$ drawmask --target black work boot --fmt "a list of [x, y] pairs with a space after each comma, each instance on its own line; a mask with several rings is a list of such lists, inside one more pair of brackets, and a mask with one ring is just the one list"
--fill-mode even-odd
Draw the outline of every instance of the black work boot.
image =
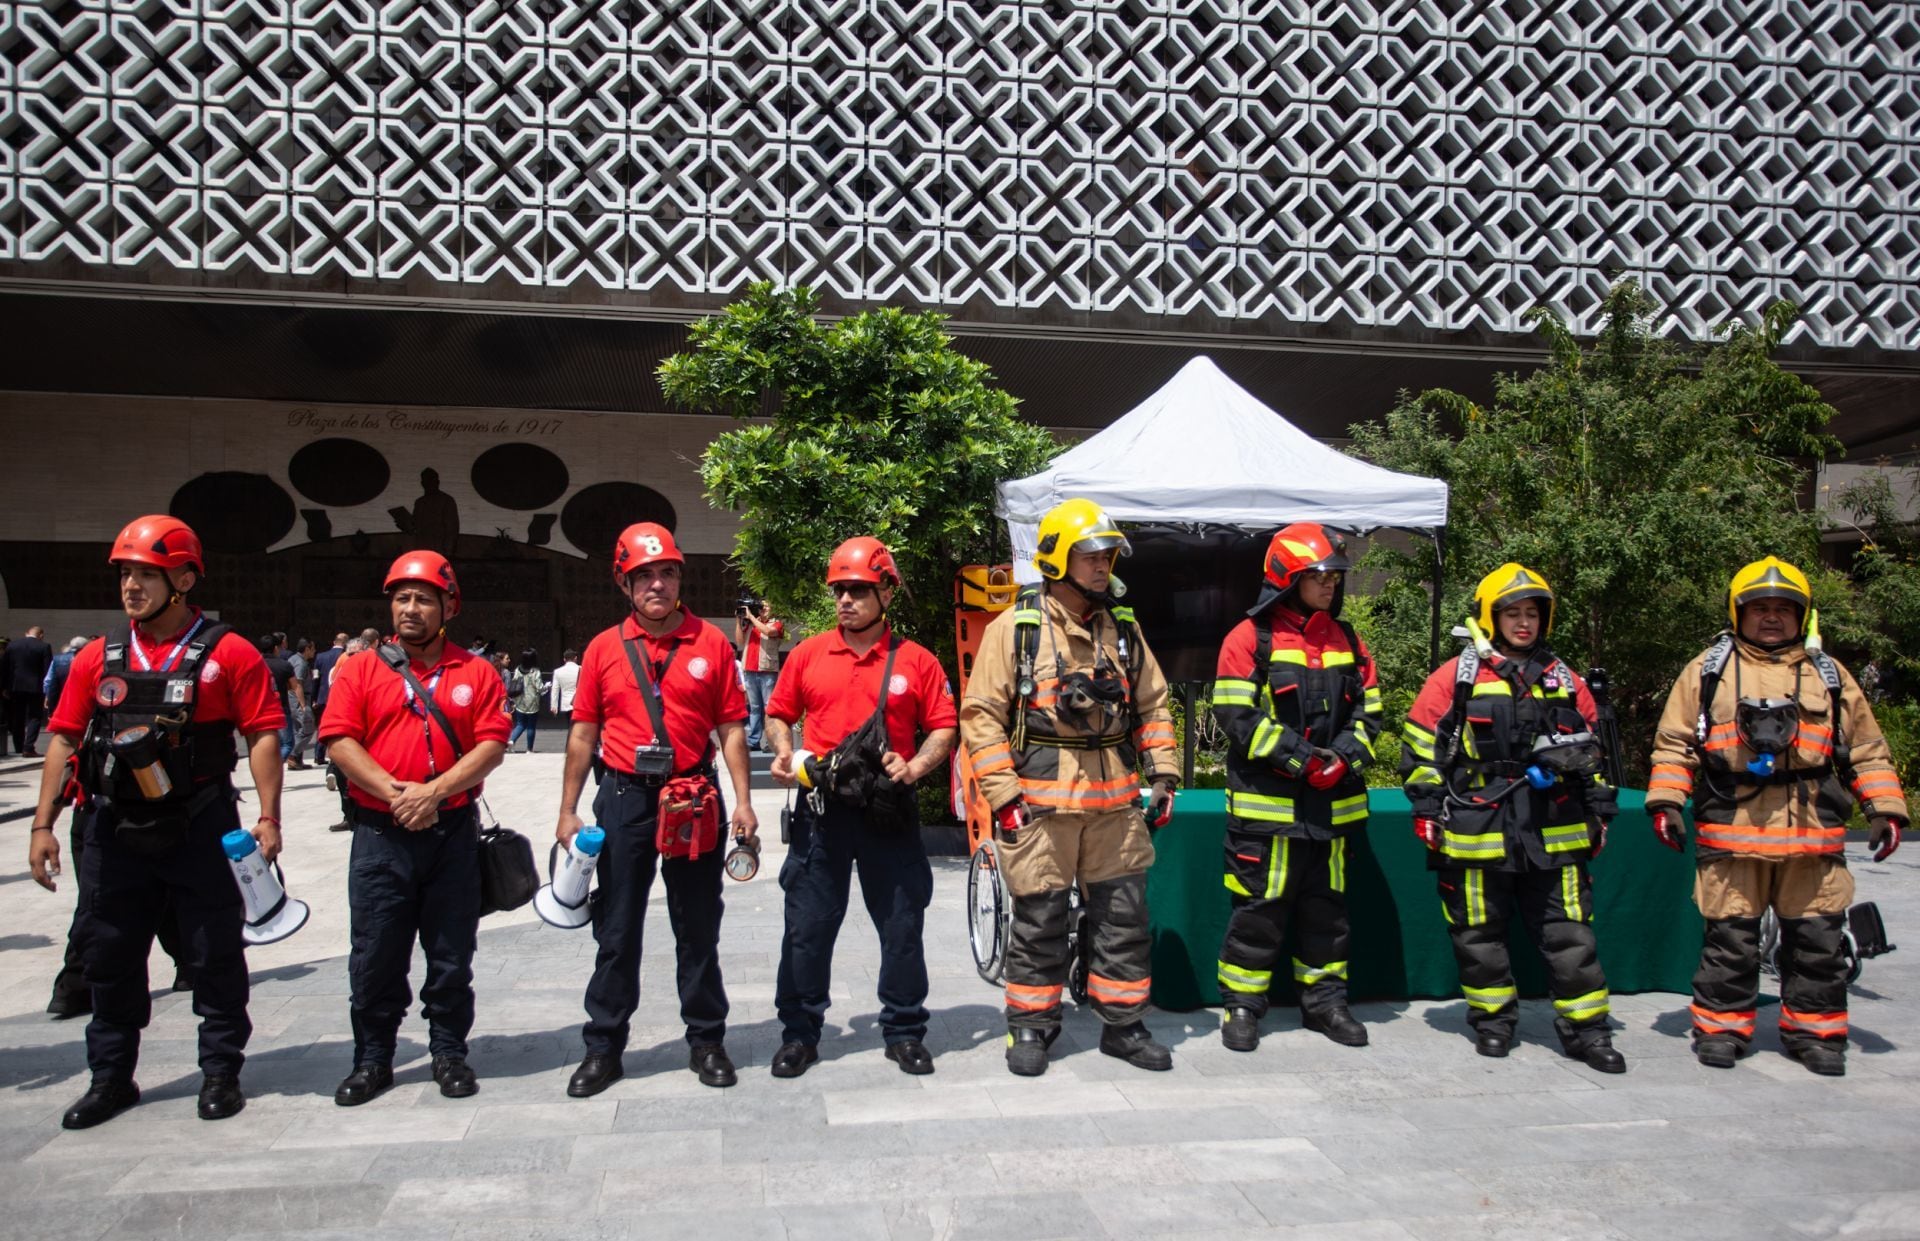
[[1259, 1019], [1253, 1011], [1245, 1008], [1229, 1006], [1225, 1011], [1221, 1034], [1223, 1047], [1238, 1052], [1251, 1052], [1257, 1049], [1260, 1040]]
[[1057, 1031], [1046, 1031], [1025, 1027], [1010, 1029], [1007, 1038], [1006, 1060], [1010, 1073], [1021, 1076], [1040, 1076], [1047, 1070], [1049, 1049]]
[[245, 1097], [239, 1086], [237, 1076], [230, 1074], [206, 1074], [197, 1098], [197, 1115], [204, 1120], [218, 1120], [231, 1117], [245, 1108]]
[[1143, 1022], [1135, 1021], [1124, 1025], [1107, 1025], [1103, 1028], [1099, 1048], [1102, 1053], [1122, 1060], [1135, 1067], [1151, 1071], [1168, 1071], [1173, 1066], [1170, 1050], [1155, 1041]]
[[472, 1096], [478, 1092], [477, 1076], [462, 1056], [437, 1056], [432, 1060], [432, 1076], [442, 1096], [449, 1098], [463, 1098]]
[[95, 1079], [85, 1094], [63, 1114], [62, 1127], [71, 1130], [85, 1129], [103, 1123], [139, 1102], [140, 1094], [137, 1084], [129, 1080]]
[[1486, 1029], [1475, 1032], [1475, 1050], [1479, 1055], [1491, 1058], [1504, 1058], [1510, 1053], [1512, 1040], [1510, 1035], [1496, 1030]]
[[1822, 1040], [1787, 1046], [1788, 1054], [1801, 1063], [1810, 1071], [1818, 1075], [1839, 1077], [1846, 1074], [1844, 1047]]
[[1612, 1046], [1610, 1032], [1603, 1028], [1562, 1033], [1563, 1050], [1569, 1058], [1582, 1061], [1595, 1070], [1608, 1073], [1625, 1073], [1627, 1065], [1623, 1055]]
[[334, 1100], [338, 1106], [347, 1107], [358, 1106], [371, 1100], [391, 1087], [393, 1083], [391, 1064], [375, 1063], [356, 1066], [353, 1070], [337, 1087]]
[[1738, 1040], [1724, 1035], [1706, 1035], [1696, 1037], [1693, 1044], [1693, 1051], [1699, 1063], [1707, 1067], [1720, 1068], [1732, 1068], [1741, 1057], [1742, 1049]]
[[690, 1046], [689, 1067], [703, 1085], [718, 1088], [726, 1088], [737, 1084], [737, 1071], [723, 1045], [718, 1043], [707, 1043]]
[[568, 1096], [574, 1098], [585, 1098], [599, 1094], [624, 1076], [622, 1058], [619, 1053], [588, 1053], [583, 1059], [580, 1065], [571, 1076], [566, 1091]]
[[1364, 1025], [1354, 1018], [1345, 1005], [1327, 1009], [1324, 1013], [1317, 1013], [1303, 1009], [1302, 1022], [1304, 1028], [1322, 1034], [1332, 1041], [1343, 1046], [1360, 1047], [1368, 1045], [1369, 1037]]

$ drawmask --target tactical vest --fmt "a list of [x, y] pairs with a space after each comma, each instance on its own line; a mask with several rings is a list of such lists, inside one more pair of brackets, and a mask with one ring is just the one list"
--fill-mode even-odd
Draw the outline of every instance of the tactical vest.
[[1454, 706], [1435, 730], [1439, 765], [1448, 787], [1441, 848], [1434, 860], [1447, 865], [1499, 868], [1523, 858], [1536, 868], [1552, 868], [1588, 858], [1592, 844], [1588, 819], [1593, 790], [1564, 781], [1545, 789], [1534, 789], [1525, 776], [1536, 737], [1587, 731], [1590, 727], [1579, 711], [1574, 673], [1552, 655], [1529, 684], [1520, 684], [1507, 670], [1535, 666], [1509, 658], [1485, 680], [1479, 655], [1470, 646], [1459, 659]]
[[[105, 638], [102, 672], [96, 685], [94, 713], [82, 744], [79, 778], [89, 797], [106, 802], [150, 806], [187, 803], [198, 787], [230, 776], [238, 760], [232, 721], [199, 724], [194, 721], [201, 667], [209, 654], [231, 627], [217, 622], [203, 624], [172, 671], [145, 670], [129, 667], [130, 625]], [[172, 790], [157, 801], [144, 795], [131, 772], [110, 752], [113, 739], [127, 729], [144, 726], [153, 730]]]
[[[1266, 718], [1261, 727], [1277, 726], [1313, 747], [1325, 748], [1346, 729], [1363, 710], [1365, 691], [1358, 663], [1359, 639], [1351, 624], [1333, 618], [1347, 645], [1343, 651], [1330, 644], [1317, 651], [1319, 667], [1311, 666], [1306, 650], [1275, 645], [1269, 617], [1255, 619], [1256, 641], [1251, 679], [1259, 686], [1253, 704]], [[1292, 837], [1320, 840], [1343, 837], [1364, 826], [1368, 816], [1368, 799], [1363, 779], [1355, 769], [1331, 789], [1317, 790], [1299, 776], [1278, 769], [1274, 763], [1251, 757], [1235, 745], [1227, 752], [1228, 810], [1245, 827]]]

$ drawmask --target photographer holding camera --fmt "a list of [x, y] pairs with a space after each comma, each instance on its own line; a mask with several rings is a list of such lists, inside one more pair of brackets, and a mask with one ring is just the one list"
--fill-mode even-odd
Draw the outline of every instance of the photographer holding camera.
[[766, 600], [743, 594], [736, 606], [734, 645], [742, 651], [742, 672], [749, 712], [746, 742], [750, 751], [762, 749], [766, 703], [777, 681], [781, 655], [780, 644], [786, 635], [784, 623], [772, 617], [770, 605]]
[[638, 1001], [644, 915], [656, 868], [664, 879], [677, 952], [679, 994], [692, 1070], [706, 1086], [731, 1087], [737, 1075], [723, 1045], [728, 1005], [718, 958], [723, 862], [719, 825], [722, 814], [711, 735], [717, 731], [734, 789], [731, 835], [757, 849], [757, 821], [749, 800], [744, 698], [732, 671], [732, 651], [722, 632], [682, 609], [680, 596], [684, 557], [664, 526], [640, 522], [624, 530], [613, 549], [613, 579], [631, 609], [627, 619], [593, 637], [583, 658], [574, 698], [556, 839], [566, 848], [583, 825], [576, 808], [597, 747], [604, 774], [592, 810], [605, 835], [591, 907], [598, 954], [585, 997], [584, 1058], [566, 1088], [570, 1098], [595, 1096], [623, 1076], [622, 1056]]

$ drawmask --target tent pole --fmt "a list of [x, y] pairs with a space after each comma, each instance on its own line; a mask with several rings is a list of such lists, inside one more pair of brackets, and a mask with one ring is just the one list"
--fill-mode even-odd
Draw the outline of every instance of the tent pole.
[[1438, 668], [1440, 664], [1440, 645], [1442, 600], [1444, 588], [1444, 527], [1431, 530], [1434, 559], [1433, 586], [1431, 605], [1430, 636], [1430, 668]]
[[1195, 693], [1193, 681], [1181, 682], [1180, 688], [1183, 702], [1185, 726], [1184, 730], [1182, 768], [1182, 788], [1193, 788], [1196, 747], [1196, 733], [1193, 713], [1194, 709]]

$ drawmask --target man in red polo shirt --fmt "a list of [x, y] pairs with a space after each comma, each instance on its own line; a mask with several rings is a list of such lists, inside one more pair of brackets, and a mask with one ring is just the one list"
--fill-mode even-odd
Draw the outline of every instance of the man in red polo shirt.
[[82, 941], [93, 1016], [85, 1032], [91, 1087], [62, 1118], [64, 1128], [82, 1129], [105, 1122], [141, 1098], [133, 1078], [141, 1035], [151, 1016], [147, 962], [160, 918], [175, 918], [199, 1016], [199, 1060], [204, 1076], [196, 1107], [202, 1120], [224, 1119], [245, 1107], [238, 1080], [251, 1030], [243, 937], [244, 906], [221, 842], [240, 823], [231, 775], [237, 759], [232, 735], [243, 734], [259, 807], [254, 835], [267, 862], [281, 852], [279, 731], [285, 722], [263, 660], [253, 645], [185, 601], [204, 575], [204, 557], [198, 535], [174, 517], [157, 515], [138, 518], [120, 533], [108, 557], [119, 573], [121, 604], [129, 620], [77, 653], [52, 719], [28, 859], [34, 880], [51, 891], [61, 866], [54, 824], [72, 758], [83, 797], [76, 805], [74, 844], [81, 876], [73, 935]]
[[509, 725], [500, 678], [488, 663], [446, 639], [445, 626], [461, 609], [461, 593], [451, 565], [436, 551], [414, 551], [397, 558], [386, 577], [394, 636], [374, 651], [338, 663], [320, 733], [332, 760], [348, 780], [354, 827], [349, 875], [351, 1015], [355, 1046], [353, 1069], [334, 1093], [339, 1106], [362, 1105], [391, 1086], [398, 1029], [412, 998], [408, 975], [416, 937], [427, 959], [420, 997], [429, 1026], [433, 1077], [445, 1097], [468, 1097], [479, 1087], [465, 1056], [475, 1011], [471, 964], [480, 912], [477, 797], [483, 778], [503, 761]]
[[[621, 533], [613, 552], [613, 576], [631, 614], [589, 641], [576, 686], [556, 837], [564, 847], [583, 826], [576, 807], [597, 747], [603, 774], [592, 810], [606, 837], [597, 865], [592, 921], [599, 951], [585, 997], [584, 1056], [566, 1091], [578, 1099], [598, 1094], [623, 1075], [622, 1056], [638, 1001], [644, 916], [656, 870], [662, 875], [676, 942], [678, 988], [692, 1071], [708, 1086], [731, 1087], [738, 1077], [724, 1046], [728, 1004], [718, 957], [724, 849], [718, 840], [696, 856], [662, 856], [655, 840], [660, 793], [668, 777], [696, 776], [717, 787], [713, 737], [717, 733], [735, 795], [731, 835], [757, 845], [757, 820], [750, 805], [749, 762], [743, 725], [748, 708], [733, 666], [731, 646], [722, 631], [683, 609], [680, 596], [684, 559], [670, 532], [656, 523], [636, 523]], [[663, 740], [654, 724], [655, 710], [666, 726]]]
[[[889, 550], [875, 538], [858, 537], [841, 544], [830, 561], [826, 580], [836, 599], [837, 630], [807, 639], [790, 653], [767, 709], [767, 737], [776, 755], [770, 771], [777, 783], [807, 789], [792, 817], [790, 851], [781, 871], [786, 924], [775, 992], [784, 1040], [771, 1065], [775, 1077], [798, 1077], [815, 1061], [829, 996], [832, 950], [848, 904], [852, 868], [858, 863], [863, 900], [879, 933], [882, 955], [877, 987], [887, 1056], [909, 1074], [932, 1073], [934, 1061], [924, 1045], [927, 1024], [923, 922], [932, 891], [932, 872], [920, 835], [913, 784], [943, 769], [957, 733], [957, 714], [945, 673], [929, 650], [894, 635], [885, 614], [901, 578]], [[791, 727], [804, 719], [805, 751], [794, 751]]]

